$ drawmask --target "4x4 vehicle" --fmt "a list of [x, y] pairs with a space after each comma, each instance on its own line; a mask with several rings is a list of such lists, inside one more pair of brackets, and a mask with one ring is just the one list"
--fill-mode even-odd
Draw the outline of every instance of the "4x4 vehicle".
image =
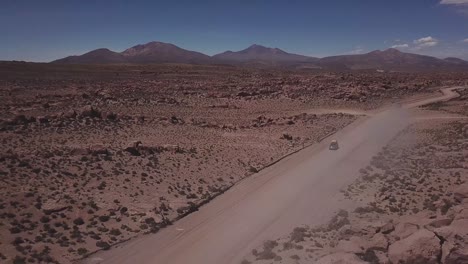
[[339, 148], [337, 140], [332, 140], [329, 146], [329, 150], [338, 150]]

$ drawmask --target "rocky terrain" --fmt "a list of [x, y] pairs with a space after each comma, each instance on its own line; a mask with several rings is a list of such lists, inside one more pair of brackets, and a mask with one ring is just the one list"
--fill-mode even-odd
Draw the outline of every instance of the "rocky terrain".
[[[372, 109], [395, 102], [404, 97], [428, 93], [440, 86], [467, 84], [468, 75], [459, 73], [414, 74], [362, 72], [348, 73], [321, 73], [294, 71], [258, 70], [229, 67], [175, 65], [119, 66], [85, 65], [58, 66], [49, 64], [0, 63], [0, 138], [2, 145], [0, 152], [0, 263], [67, 263], [135, 236], [157, 231], [190, 213], [226, 190], [232, 185], [286, 155], [313, 143], [353, 122], [358, 117], [337, 111], [324, 114], [314, 113], [315, 109]], [[453, 171], [453, 181], [463, 181], [461, 171]], [[439, 194], [438, 202], [451, 198]], [[445, 143], [440, 148], [450, 149], [453, 145]], [[344, 193], [354, 198], [350, 189]], [[460, 162], [461, 158], [454, 157], [453, 162]]]
[[458, 114], [466, 116], [468, 116], [468, 90], [466, 89], [461, 89], [457, 91], [460, 95], [460, 97], [456, 98], [456, 99], [445, 102], [439, 102], [435, 103], [425, 106], [425, 109], [429, 110], [440, 111], [448, 113]]
[[[420, 121], [406, 129], [375, 157], [367, 167], [360, 170], [361, 177], [346, 189], [342, 191], [343, 199], [352, 199], [357, 205], [355, 209], [340, 210], [328, 224], [321, 226], [304, 226], [295, 228], [290, 235], [276, 240], [266, 241], [262, 248], [255, 249], [242, 263], [394, 263], [441, 263], [454, 264], [468, 263], [468, 228], [468, 159], [468, 121], [461, 119], [456, 121]], [[444, 104], [452, 105], [460, 101], [456, 100]]]

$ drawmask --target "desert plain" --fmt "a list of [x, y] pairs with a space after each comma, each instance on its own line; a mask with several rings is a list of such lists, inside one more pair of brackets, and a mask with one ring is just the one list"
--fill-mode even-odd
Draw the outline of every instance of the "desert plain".
[[[378, 72], [373, 70], [345, 72], [309, 70], [265, 69], [220, 65], [67, 65], [2, 62], [0, 66], [0, 190], [0, 263], [72, 263], [118, 244], [168, 228], [236, 185], [286, 156], [312, 146], [375, 111], [436, 94], [444, 87], [463, 87], [468, 85], [468, 72]], [[420, 118], [402, 131], [366, 166], [359, 170], [361, 176], [341, 192], [342, 197], [360, 205], [351, 210], [340, 210], [327, 225], [297, 227], [284, 237], [273, 237], [247, 255], [242, 263], [334, 263], [341, 258], [361, 263], [463, 263], [467, 260], [468, 222], [467, 208], [468, 146], [468, 89], [458, 89], [460, 97], [419, 107]]]

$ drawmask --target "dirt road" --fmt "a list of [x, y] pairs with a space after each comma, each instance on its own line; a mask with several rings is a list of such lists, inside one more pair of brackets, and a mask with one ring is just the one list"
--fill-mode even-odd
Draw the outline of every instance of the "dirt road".
[[383, 146], [412, 121], [415, 115], [410, 109], [424, 104], [453, 98], [458, 95], [452, 89], [443, 89], [443, 94], [435, 98], [427, 98], [412, 102], [364, 117], [334, 135], [340, 144], [339, 151], [328, 151], [328, 139], [288, 157], [255, 175], [239, 183], [228, 191], [199, 210], [156, 234], [141, 237], [119, 245], [110, 250], [97, 253], [84, 261], [84, 263], [110, 263], [201, 264], [239, 263], [246, 254], [265, 240], [286, 234], [295, 227], [304, 224], [313, 225], [327, 222], [336, 211], [342, 208], [351, 209], [355, 206], [348, 201], [339, 199], [339, 191], [357, 179], [359, 169], [367, 165], [373, 155], [379, 152]]

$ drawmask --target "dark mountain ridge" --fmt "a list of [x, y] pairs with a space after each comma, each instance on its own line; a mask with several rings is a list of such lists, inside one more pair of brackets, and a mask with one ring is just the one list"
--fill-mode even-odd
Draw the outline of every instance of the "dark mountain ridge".
[[458, 58], [448, 58], [444, 59], [423, 55], [402, 52], [392, 48], [383, 51], [377, 50], [365, 54], [349, 55], [342, 55], [319, 58], [290, 53], [277, 48], [271, 48], [255, 44], [243, 50], [237, 51], [227, 51], [213, 56], [209, 56], [199, 52], [183, 49], [173, 44], [161, 42], [150, 42], [131, 47], [122, 52], [115, 52], [108, 49], [97, 49], [79, 56], [71, 56], [51, 62], [53, 63], [74, 64], [103, 64], [126, 63], [140, 64], [155, 63], [214, 64], [238, 65], [256, 67], [313, 68], [339, 70], [365, 70], [370, 69], [396, 71], [420, 71], [443, 70], [468, 70], [468, 62]]

